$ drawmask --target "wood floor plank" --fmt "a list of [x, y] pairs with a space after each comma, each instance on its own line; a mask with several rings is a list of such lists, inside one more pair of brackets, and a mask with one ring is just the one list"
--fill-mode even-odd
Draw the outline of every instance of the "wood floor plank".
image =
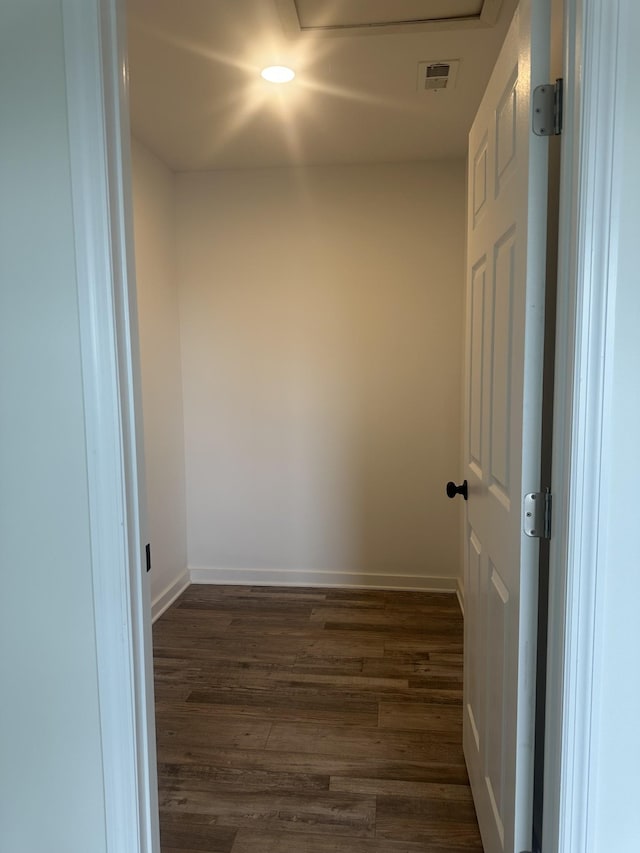
[[[229, 637], [273, 636], [290, 638], [297, 637], [303, 637], [308, 638], [312, 631], [308, 615], [298, 616], [276, 614], [267, 616], [235, 616], [231, 618], [227, 631]], [[322, 626], [316, 626], [318, 637], [322, 636]]]
[[435, 652], [447, 649], [452, 654], [459, 654], [459, 663], [462, 664], [463, 647], [462, 630], [460, 627], [454, 636], [437, 634], [434, 630], [424, 634], [419, 634], [413, 637], [388, 637], [385, 642], [385, 648], [388, 654], [406, 653], [411, 654], [421, 654], [427, 657]]
[[246, 748], [264, 748], [272, 723], [267, 720], [258, 720], [220, 714], [210, 715], [197, 706], [185, 707], [179, 704], [163, 702], [156, 712], [156, 740], [159, 748], [166, 744], [189, 744], [200, 742]]
[[166, 701], [172, 702], [179, 701], [185, 701], [187, 697], [192, 691], [192, 687], [188, 685], [178, 684], [169, 682], [155, 681], [154, 688], [154, 694], [156, 703]]
[[270, 597], [274, 596], [281, 600], [286, 600], [295, 599], [301, 596], [312, 596], [321, 598], [325, 598], [327, 594], [330, 590], [325, 588], [292, 586], [291, 587], [273, 586], [266, 586], [260, 586], [240, 587], [236, 586], [231, 588], [238, 590], [248, 590], [252, 596], [263, 597]]
[[384, 653], [384, 640], [383, 636], [375, 637], [351, 637], [347, 639], [343, 636], [332, 636], [328, 631], [314, 637], [302, 645], [300, 652], [317, 657], [329, 656], [334, 658], [344, 657], [348, 658], [369, 656], [370, 657], [382, 657]]
[[187, 626], [190, 632], [197, 632], [201, 625], [207, 629], [228, 627], [233, 619], [233, 614], [223, 609], [215, 610], [211, 609], [205, 610], [183, 609], [179, 607], [170, 607], [163, 615], [162, 620], [154, 622], [153, 631], [165, 630], [170, 627]]
[[460, 626], [458, 620], [452, 618], [451, 614], [439, 612], [421, 613], [385, 609], [333, 607], [328, 604], [320, 604], [312, 608], [311, 621], [339, 625], [360, 624], [364, 626], [386, 628], [397, 630], [404, 629], [411, 630], [420, 635], [431, 631], [435, 634], [458, 636], [460, 632]]
[[384, 779], [331, 776], [329, 780], [329, 790], [373, 795], [378, 796], [390, 796], [432, 798], [468, 803], [472, 801], [470, 788], [466, 783], [460, 784], [445, 784], [432, 782], [404, 781], [396, 779]]
[[222, 688], [197, 689], [190, 692], [186, 701], [190, 704], [204, 705], [223, 713], [231, 711], [244, 716], [267, 717], [273, 721], [330, 722], [340, 725], [378, 725], [378, 702], [362, 693], [351, 694], [326, 687], [319, 689], [312, 684], [306, 684], [301, 686], [291, 687], [282, 686], [278, 689], [257, 688], [238, 685], [234, 688]]
[[[281, 664], [266, 660], [243, 660], [211, 657], [203, 659], [183, 658], [179, 653], [173, 656], [168, 655], [163, 651], [159, 651], [155, 658], [155, 674], [156, 680], [167, 681], [179, 681], [185, 684], [200, 680], [206, 686], [216, 683], [244, 680], [249, 681], [269, 678], [271, 673], [282, 671], [288, 671], [286, 664]], [[293, 672], [296, 666], [295, 661], [290, 667]]]
[[462, 696], [462, 620], [455, 596], [429, 593], [398, 593], [390, 591], [191, 585], [154, 625], [157, 750], [162, 853], [430, 853], [469, 853], [481, 850], [461, 744]]
[[361, 674], [363, 669], [364, 657], [333, 655], [320, 652], [316, 654], [307, 650], [296, 655], [294, 664], [290, 667], [290, 671], [324, 674]]
[[162, 853], [173, 853], [177, 851], [181, 853], [204, 853], [231, 853], [237, 833], [236, 827], [223, 827], [216, 824], [207, 817], [193, 813], [183, 812], [179, 814], [173, 814], [161, 813], [160, 832]]
[[336, 755], [320, 755], [312, 751], [304, 752], [281, 751], [235, 747], [226, 748], [214, 743], [188, 744], [177, 742], [162, 743], [159, 749], [159, 761], [175, 765], [204, 764], [219, 767], [233, 767], [237, 769], [256, 769], [276, 772], [286, 768], [288, 772], [316, 775], [374, 778], [396, 780], [435, 782], [442, 784], [469, 784], [464, 764], [447, 764], [417, 760]]
[[212, 797], [209, 792], [190, 790], [177, 793], [165, 790], [160, 793], [159, 802], [161, 813], [183, 813], [205, 815], [215, 818], [216, 825], [222, 827], [258, 827], [262, 830], [285, 830], [292, 833], [304, 832], [312, 829], [314, 833], [358, 837], [373, 837], [375, 832], [375, 801], [374, 797], [335, 792], [305, 794], [295, 793], [284, 794], [256, 792], [218, 792]]
[[279, 705], [275, 701], [274, 704], [238, 706], [221, 705], [212, 704], [208, 705], [208, 711], [212, 713], [220, 712], [225, 714], [233, 707], [235, 714], [242, 717], [262, 719], [267, 713], [273, 722], [288, 723], [304, 722], [313, 724], [342, 725], [346, 722], [351, 725], [376, 725], [377, 711], [372, 709], [362, 710], [356, 708], [322, 707], [316, 704], [305, 706], [295, 706]]
[[[165, 790], [174, 792], [184, 790], [208, 791], [213, 793], [250, 791], [255, 792], [297, 793], [328, 792], [330, 776], [290, 771], [218, 766], [214, 764], [174, 763], [159, 762], [158, 767], [158, 775], [161, 787]], [[358, 790], [350, 793], [363, 793]]]
[[[203, 853], [202, 849], [200, 850], [196, 850], [192, 848], [188, 849], [182, 846], [178, 848], [174, 847], [169, 847], [163, 844], [162, 847], [162, 853]], [[208, 851], [213, 849], [213, 853], [219, 853], [215, 849], [208, 845], [205, 849]]]
[[303, 752], [307, 750], [315, 753], [345, 755], [400, 760], [405, 758], [447, 764], [464, 764], [461, 742], [451, 743], [440, 738], [425, 738], [421, 732], [406, 731], [393, 731], [376, 728], [345, 726], [341, 727], [303, 723], [275, 723], [272, 727], [265, 747], [272, 750], [294, 749]]
[[271, 673], [270, 678], [277, 681], [285, 683], [290, 686], [306, 683], [335, 686], [342, 685], [347, 688], [360, 687], [367, 689], [375, 688], [376, 690], [387, 689], [391, 690], [408, 689], [408, 679], [387, 677], [379, 678], [365, 676], [351, 675], [323, 674], [313, 672], [309, 673], [282, 670]]
[[218, 660], [226, 660], [238, 663], [268, 662], [285, 665], [294, 663], [299, 648], [291, 642], [280, 638], [270, 638], [262, 642], [258, 638], [244, 639], [230, 639], [226, 637], [218, 637], [207, 641], [198, 646], [186, 637], [171, 638], [166, 644], [160, 635], [154, 646], [154, 655], [161, 657], [178, 657], [207, 662]]
[[398, 730], [413, 730], [451, 733], [460, 738], [462, 737], [462, 709], [459, 705], [453, 706], [400, 702], [383, 700], [378, 703], [379, 713], [379, 719], [378, 723], [380, 727]]
[[438, 844], [446, 848], [448, 846], [482, 852], [482, 848], [473, 803], [454, 802], [437, 797], [397, 797], [377, 796], [376, 800], [377, 804], [376, 829], [376, 837], [394, 840], [403, 840], [427, 845]]
[[427, 661], [424, 665], [416, 660], [396, 660], [384, 657], [380, 658], [373, 658], [365, 657], [362, 666], [362, 674], [375, 677], [388, 677], [394, 672], [399, 676], [404, 676], [408, 678], [410, 687], [415, 686], [431, 687], [435, 689], [458, 689], [462, 692], [462, 684], [463, 680], [460, 673], [452, 673], [436, 666], [430, 666]]
[[310, 833], [298, 834], [294, 837], [284, 832], [267, 832], [239, 829], [231, 853], [426, 853], [422, 844], [383, 841], [372, 839], [357, 839], [350, 837], [330, 837]]

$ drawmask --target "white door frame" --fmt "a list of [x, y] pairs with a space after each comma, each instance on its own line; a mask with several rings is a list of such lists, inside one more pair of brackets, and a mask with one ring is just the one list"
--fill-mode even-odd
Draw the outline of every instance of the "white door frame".
[[[599, 559], [606, 533], [602, 486], [609, 464], [605, 440], [611, 378], [607, 371], [615, 333], [612, 321], [616, 276], [614, 248], [619, 228], [617, 187], [621, 178], [615, 138], [623, 114], [616, 95], [621, 69], [618, 41], [629, 13], [625, 0], [566, 0], [564, 30], [565, 123], [562, 154], [553, 444], [553, 534], [551, 539], [543, 824], [543, 853], [588, 853], [594, 849], [591, 825], [595, 781], [598, 775], [597, 752], [592, 748], [598, 732], [597, 689], [603, 664], [599, 651], [601, 640], [599, 615], [604, 601], [604, 561]], [[616, 784], [609, 778], [603, 786]]]
[[130, 163], [130, 141], [124, 0], [62, 0], [74, 233], [79, 297], [79, 314], [87, 460], [91, 550], [106, 827], [107, 853], [159, 853], [154, 707], [151, 677], [151, 613], [144, 557], [145, 508], [136, 298], [133, 246]]
[[[75, 230], [80, 287], [80, 316], [89, 472], [94, 595], [107, 824], [107, 853], [159, 853], [155, 772], [153, 701], [146, 688], [150, 654], [150, 608], [142, 581], [143, 551], [140, 487], [141, 469], [137, 330], [129, 167], [128, 89], [123, 0], [63, 0]], [[588, 848], [588, 792], [596, 769], [589, 750], [594, 724], [591, 688], [599, 672], [597, 616], [602, 594], [597, 558], [598, 538], [604, 534], [598, 487], [602, 466], [602, 423], [608, 376], [600, 369], [611, 341], [604, 307], [614, 291], [608, 248], [615, 235], [615, 98], [618, 28], [624, 26], [625, 0], [565, 0], [565, 117], [561, 197], [560, 254], [554, 428], [554, 533], [552, 538], [544, 832], [544, 853], [584, 853]]]

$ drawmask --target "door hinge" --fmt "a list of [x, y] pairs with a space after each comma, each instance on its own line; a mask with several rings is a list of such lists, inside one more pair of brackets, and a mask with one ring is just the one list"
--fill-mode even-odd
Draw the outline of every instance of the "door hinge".
[[149, 542], [145, 547], [145, 551], [146, 573], [150, 572], [151, 568], [151, 547]]
[[551, 539], [551, 518], [552, 498], [549, 488], [542, 492], [527, 493], [524, 498], [523, 521], [523, 527], [526, 535], [533, 538]]
[[532, 121], [534, 133], [539, 136], [545, 136], [560, 135], [562, 131], [563, 115], [563, 78], [558, 78], [554, 84], [546, 84], [536, 87], [533, 94], [533, 116]]

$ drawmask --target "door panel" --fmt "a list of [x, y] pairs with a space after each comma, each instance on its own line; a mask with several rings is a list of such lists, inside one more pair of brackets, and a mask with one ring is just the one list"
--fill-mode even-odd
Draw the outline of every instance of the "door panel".
[[488, 590], [488, 670], [487, 675], [488, 697], [488, 709], [486, 734], [485, 779], [495, 822], [501, 841], [504, 836], [504, 816], [507, 805], [505, 801], [506, 774], [505, 761], [505, 736], [507, 707], [506, 668], [508, 645], [509, 592], [494, 565], [489, 560], [489, 569], [491, 578]]
[[478, 613], [478, 603], [485, 600], [486, 577], [483, 570], [482, 549], [480, 542], [471, 530], [468, 542], [468, 552], [466, 561], [465, 596], [466, 600], [465, 615], [465, 631], [467, 632], [471, 666], [467, 667], [466, 699], [465, 708], [476, 750], [481, 750], [480, 738], [482, 732], [484, 738], [484, 680], [480, 678], [478, 663], [485, 655], [484, 620], [480, 619]]
[[473, 199], [474, 227], [475, 227], [483, 211], [487, 196], [487, 136], [482, 139], [474, 158], [473, 175]]
[[485, 853], [518, 853], [531, 847], [538, 543], [524, 535], [522, 527], [522, 499], [526, 492], [539, 490], [546, 205], [546, 172], [547, 140], [535, 137], [530, 130], [530, 95], [534, 86], [546, 81], [550, 12], [546, 0], [523, 0], [509, 31], [469, 137], [467, 318], [465, 475], [470, 489], [466, 506], [464, 747]]
[[490, 439], [490, 463], [491, 483], [496, 497], [502, 501], [508, 512], [510, 508], [510, 446], [512, 402], [511, 397], [511, 365], [513, 333], [514, 256], [516, 237], [513, 225], [506, 234], [500, 238], [494, 248], [494, 276], [491, 311], [492, 319], [492, 334], [491, 347], [492, 361], [490, 395], [490, 406], [488, 410]]
[[475, 472], [478, 477], [482, 478], [482, 446], [483, 376], [484, 352], [485, 343], [484, 334], [484, 320], [486, 273], [486, 261], [483, 257], [472, 271], [471, 276], [471, 288], [470, 301], [471, 323], [469, 347], [471, 355], [471, 371], [469, 391], [469, 448], [469, 463], [475, 466]]
[[517, 63], [511, 71], [500, 97], [496, 112], [496, 132], [495, 136], [496, 166], [495, 197], [498, 198], [502, 189], [509, 179], [511, 171], [510, 167], [515, 167], [517, 145], [516, 128], [516, 121], [518, 97], [517, 87], [518, 79], [518, 68]]

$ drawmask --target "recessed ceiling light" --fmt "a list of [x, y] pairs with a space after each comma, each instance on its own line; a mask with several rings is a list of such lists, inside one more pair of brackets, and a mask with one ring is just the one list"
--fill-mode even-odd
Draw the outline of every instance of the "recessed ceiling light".
[[275, 83], [283, 83], [290, 82], [295, 77], [295, 73], [291, 68], [284, 66], [270, 66], [265, 68], [261, 72], [261, 76], [267, 81]]

